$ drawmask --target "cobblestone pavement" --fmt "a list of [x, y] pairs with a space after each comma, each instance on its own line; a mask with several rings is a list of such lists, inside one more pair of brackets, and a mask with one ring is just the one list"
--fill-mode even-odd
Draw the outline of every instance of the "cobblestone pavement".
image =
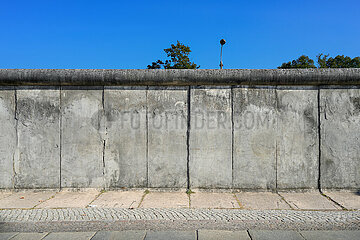
[[17, 209], [0, 211], [0, 232], [9, 231], [61, 231], [114, 230], [142, 230], [146, 229], [159, 230], [169, 229], [180, 230], [212, 229], [233, 230], [258, 229], [276, 229], [299, 230], [360, 230], [360, 211], [305, 211], [283, 210], [244, 210], [234, 209], [230, 210], [222, 209], [129, 209], [103, 208], [73, 208], [71, 209], [39, 209], [23, 210]]

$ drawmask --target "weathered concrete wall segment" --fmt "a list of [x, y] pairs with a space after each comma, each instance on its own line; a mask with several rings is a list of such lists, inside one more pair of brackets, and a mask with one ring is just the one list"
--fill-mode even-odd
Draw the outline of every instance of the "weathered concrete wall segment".
[[168, 188], [223, 188], [246, 189], [282, 189], [337, 188], [360, 189], [360, 90], [359, 86], [215, 86], [200, 86], [11, 86], [0, 86], [0, 188], [6, 189], [17, 188], [124, 188], [145, 187]]

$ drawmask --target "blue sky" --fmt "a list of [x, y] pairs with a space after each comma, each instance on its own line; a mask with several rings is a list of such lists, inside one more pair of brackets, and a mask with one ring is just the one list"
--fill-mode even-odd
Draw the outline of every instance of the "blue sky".
[[108, 0], [97, 1], [55, 0], [35, 1], [2, 0], [0, 11], [0, 68], [96, 68], [143, 69], [153, 61], [167, 57], [162, 50], [178, 40], [190, 46], [192, 51], [191, 58], [204, 69], [218, 68], [220, 49], [219, 39], [226, 38], [223, 55], [224, 68], [275, 68], [283, 62], [296, 58], [302, 54], [315, 58], [318, 53], [327, 53], [331, 55], [344, 54], [352, 57], [360, 56], [360, 0], [324, 1], [309, 0], [288, 1], [214, 1], [210, 0], [204, 1], [113, 1]]

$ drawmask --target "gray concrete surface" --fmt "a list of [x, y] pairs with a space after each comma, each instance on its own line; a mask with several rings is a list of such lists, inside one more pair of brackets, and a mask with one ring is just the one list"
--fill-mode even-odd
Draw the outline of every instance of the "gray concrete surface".
[[240, 207], [233, 193], [211, 193], [197, 192], [190, 195], [190, 204], [191, 208], [217, 208], [222, 209], [222, 208], [226, 209], [236, 208], [240, 208]]
[[103, 193], [92, 202], [89, 206], [90, 207], [111, 208], [134, 208], [138, 207], [141, 201], [144, 194], [144, 192], [142, 191], [110, 191], [112, 192], [107, 192]]
[[250, 238], [247, 231], [229, 231], [211, 230], [199, 230], [198, 233], [198, 240], [244, 240], [250, 240]]
[[17, 145], [17, 134], [16, 130], [15, 107], [15, 91], [5, 87], [0, 87], [0, 120], [1, 124], [0, 131], [0, 188], [10, 189], [14, 187], [13, 179], [14, 175], [13, 162], [13, 158], [15, 154]]
[[357, 192], [351, 191], [324, 191], [324, 194], [329, 197], [333, 200], [338, 203], [342, 206], [349, 210], [360, 210], [360, 193], [358, 190]]
[[359, 129], [360, 121], [360, 89], [320, 89], [321, 121], [321, 187], [325, 189], [338, 188], [338, 189], [345, 188], [359, 189], [360, 183], [360, 161], [359, 157], [360, 153], [360, 133]]
[[95, 232], [56, 232], [48, 234], [45, 238], [42, 239], [47, 240], [58, 240], [62, 239], [73, 240], [90, 240], [95, 234]]
[[16, 114], [17, 122], [17, 154], [14, 154], [14, 184], [15, 188], [60, 188], [60, 94], [59, 87], [55, 87], [40, 89], [24, 88], [16, 89], [17, 101], [17, 109]]
[[304, 240], [300, 233], [293, 231], [278, 231], [260, 230], [249, 230], [249, 236], [250, 234], [252, 240]]
[[186, 88], [167, 89], [161, 88], [150, 88], [147, 95], [148, 117], [148, 174], [149, 187], [182, 188], [187, 188], [187, 142], [187, 93]]
[[289, 205], [276, 193], [268, 192], [239, 192], [241, 193], [236, 193], [236, 196], [240, 203], [242, 208], [247, 209], [258, 209], [262, 210], [281, 209], [291, 209]]
[[191, 88], [191, 103], [190, 107], [191, 111], [190, 122], [190, 144], [189, 149], [190, 153], [189, 160], [190, 184], [191, 188], [232, 188], [232, 128], [231, 93], [231, 89], [227, 87], [221, 88], [214, 88]]
[[50, 233], [39, 232], [35, 232], [37, 233], [20, 233], [10, 239], [13, 240], [38, 240], [45, 239], [43, 238], [49, 234]]
[[19, 233], [9, 232], [10, 233], [4, 232], [0, 232], [0, 240], [6, 240], [10, 239], [18, 234]]
[[[147, 187], [147, 122], [146, 111], [147, 105], [146, 92], [146, 88], [142, 87], [135, 88], [115, 87], [106, 87], [104, 94], [104, 100], [106, 123], [106, 128], [105, 147], [104, 158], [106, 185], [111, 188], [132, 187]], [[98, 117], [102, 118], [101, 110]]]
[[282, 189], [288, 189], [317, 188], [318, 184], [319, 164], [318, 149], [318, 127], [317, 90], [309, 89], [277, 89], [277, 106], [279, 116], [277, 126], [277, 188]]
[[234, 120], [233, 164], [233, 188], [262, 189], [276, 189], [276, 142], [277, 124], [276, 93], [274, 88], [253, 88], [241, 87], [239, 88], [233, 88], [233, 107]]
[[9, 208], [16, 209], [21, 209], [34, 208], [34, 207], [51, 198], [55, 195], [55, 192], [34, 192], [26, 191], [24, 192], [20, 192], [14, 193], [11, 195], [5, 198], [0, 199], [0, 209], [11, 209]]
[[70, 188], [99, 187], [104, 187], [104, 163], [103, 159], [104, 137], [104, 121], [99, 117], [98, 113], [103, 111], [102, 98], [103, 91], [99, 89], [82, 89], [74, 87], [63, 87], [61, 91], [62, 125], [61, 134], [61, 186]]
[[196, 239], [196, 232], [194, 231], [148, 231], [146, 235], [145, 240], [166, 240], [170, 239], [175, 240], [192, 240]]
[[328, 200], [325, 196], [322, 196], [319, 192], [315, 191], [311, 192], [283, 192], [279, 193], [284, 199], [293, 209], [312, 210], [341, 210], [341, 207], [337, 205], [333, 202]]
[[99, 231], [101, 232], [97, 232], [94, 237], [91, 238], [91, 240], [144, 240], [146, 233], [146, 231], [111, 231], [113, 232], [107, 231]]
[[151, 192], [147, 194], [146, 194], [140, 206], [142, 208], [189, 208], [189, 199], [186, 193], [182, 192]]
[[68, 191], [64, 190], [55, 194], [54, 196], [46, 201], [39, 204], [36, 208], [46, 209], [47, 208], [84, 208], [90, 204], [100, 193], [100, 192], [94, 189], [87, 189], [89, 190], [78, 192]]
[[324, 240], [351, 240], [360, 239], [360, 231], [302, 231], [301, 234], [305, 239]]

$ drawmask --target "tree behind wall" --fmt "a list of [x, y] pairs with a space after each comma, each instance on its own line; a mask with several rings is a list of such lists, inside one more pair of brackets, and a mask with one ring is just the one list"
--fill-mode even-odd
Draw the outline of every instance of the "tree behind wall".
[[190, 47], [183, 44], [178, 41], [176, 45], [172, 44], [170, 48], [168, 48], [164, 49], [165, 52], [170, 59], [165, 60], [165, 62], [158, 60], [156, 62], [152, 62], [152, 64], [147, 66], [147, 69], [159, 69], [162, 67], [165, 69], [198, 69], [200, 66], [190, 61], [189, 55], [191, 52]]
[[360, 57], [356, 57], [352, 59], [352, 58], [347, 56], [341, 55], [339, 55], [334, 58], [331, 57], [329, 58], [328, 59], [329, 55], [320, 54], [317, 56], [319, 68], [360, 68]]
[[[319, 54], [317, 57], [317, 62], [318, 68], [360, 68], [360, 57], [358, 57], [352, 58], [347, 56], [341, 55], [336, 56], [335, 58], [329, 57], [329, 55]], [[302, 55], [297, 59], [290, 62], [284, 63], [280, 66], [278, 67], [279, 69], [300, 68], [316, 68], [314, 61], [307, 56], [306, 55]]]
[[315, 64], [314, 66], [314, 61], [307, 56], [303, 55], [297, 59], [290, 62], [284, 63], [280, 66], [277, 68], [281, 69], [298, 68], [316, 68]]

